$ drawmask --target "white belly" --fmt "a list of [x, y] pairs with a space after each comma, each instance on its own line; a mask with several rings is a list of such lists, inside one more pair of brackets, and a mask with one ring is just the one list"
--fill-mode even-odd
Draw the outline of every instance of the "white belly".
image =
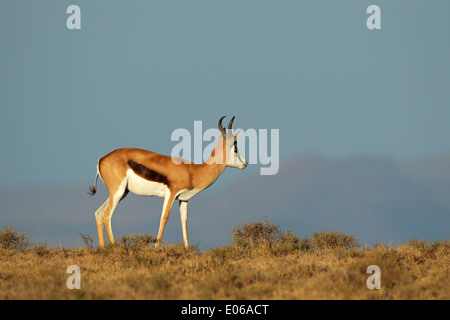
[[191, 190], [183, 190], [179, 192], [178, 193], [176, 197], [176, 198], [180, 200], [187, 201], [191, 199], [193, 197], [198, 193], [204, 189], [193, 189]]
[[128, 182], [128, 187], [127, 185], [128, 190], [138, 195], [145, 196], [152, 196], [165, 197], [168, 192], [170, 192], [168, 187], [165, 184], [151, 181], [142, 178], [134, 173], [130, 168], [127, 172]]

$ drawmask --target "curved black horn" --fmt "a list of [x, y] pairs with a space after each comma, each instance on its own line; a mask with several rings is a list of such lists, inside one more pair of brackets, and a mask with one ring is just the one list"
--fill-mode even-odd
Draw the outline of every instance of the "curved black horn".
[[232, 125], [235, 118], [235, 117], [234, 115], [229, 123], [228, 128], [230, 131], [232, 129]]
[[222, 120], [227, 116], [222, 116], [219, 121], [218, 124], [218, 128], [224, 137], [226, 137], [226, 132], [222, 125]]

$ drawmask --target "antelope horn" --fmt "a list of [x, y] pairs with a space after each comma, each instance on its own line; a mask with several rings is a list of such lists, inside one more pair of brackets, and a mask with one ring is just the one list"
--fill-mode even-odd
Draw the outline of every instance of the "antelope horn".
[[222, 120], [227, 116], [222, 116], [219, 121], [218, 124], [218, 128], [222, 134], [223, 137], [226, 137], [226, 132], [222, 125]]
[[229, 123], [228, 128], [230, 131], [232, 129], [232, 125], [235, 118], [235, 117], [234, 115]]

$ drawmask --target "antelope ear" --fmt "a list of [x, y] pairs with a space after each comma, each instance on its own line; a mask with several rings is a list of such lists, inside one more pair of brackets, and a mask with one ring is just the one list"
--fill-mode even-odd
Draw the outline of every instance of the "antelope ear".
[[234, 136], [236, 140], [238, 137], [242, 132], [244, 128], [244, 126], [243, 126], [238, 133]]

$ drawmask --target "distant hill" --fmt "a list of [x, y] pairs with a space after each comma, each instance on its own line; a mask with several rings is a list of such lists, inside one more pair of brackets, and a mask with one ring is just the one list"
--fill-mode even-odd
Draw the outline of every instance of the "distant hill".
[[[198, 243], [205, 248], [222, 245], [229, 240], [229, 230], [235, 226], [262, 218], [267, 214], [268, 219], [305, 237], [316, 231], [336, 229], [353, 235], [370, 245], [378, 241], [397, 243], [405, 242], [414, 237], [430, 240], [449, 238], [450, 214], [450, 154], [443, 154], [403, 163], [384, 158], [356, 157], [336, 160], [318, 156], [302, 156], [280, 163], [279, 174], [272, 176], [261, 176], [247, 171], [241, 171], [234, 184], [224, 187], [220, 181], [191, 200], [188, 207], [188, 229], [191, 243]], [[90, 181], [83, 187], [57, 187], [0, 189], [0, 225], [14, 225], [20, 230], [32, 235], [32, 239], [37, 242], [46, 242], [53, 246], [61, 241], [62, 246], [74, 246], [80, 241], [79, 232], [92, 235], [97, 243], [94, 212], [106, 198], [106, 187], [100, 182], [98, 194], [91, 199], [86, 193]], [[130, 194], [118, 207], [112, 219], [114, 235], [145, 231], [157, 234], [163, 199], [140, 197]], [[164, 235], [166, 241], [182, 241], [178, 206], [175, 202]]]
[[[415, 237], [435, 240], [450, 236], [450, 155], [442, 155], [402, 164], [385, 158], [360, 157], [338, 160], [332, 160], [316, 156], [299, 157], [280, 165], [280, 172], [274, 176], [254, 176], [242, 178], [239, 184], [214, 198], [198, 204], [200, 210], [209, 224], [216, 224], [217, 228], [210, 236], [220, 233], [220, 226], [231, 227], [265, 215], [283, 227], [290, 228], [301, 235], [308, 236], [315, 231], [329, 230], [336, 228], [347, 233], [355, 234], [357, 238], [370, 244], [379, 241], [398, 243], [407, 241]], [[214, 203], [219, 204], [216, 215], [208, 211], [207, 207], [212, 207]]]

